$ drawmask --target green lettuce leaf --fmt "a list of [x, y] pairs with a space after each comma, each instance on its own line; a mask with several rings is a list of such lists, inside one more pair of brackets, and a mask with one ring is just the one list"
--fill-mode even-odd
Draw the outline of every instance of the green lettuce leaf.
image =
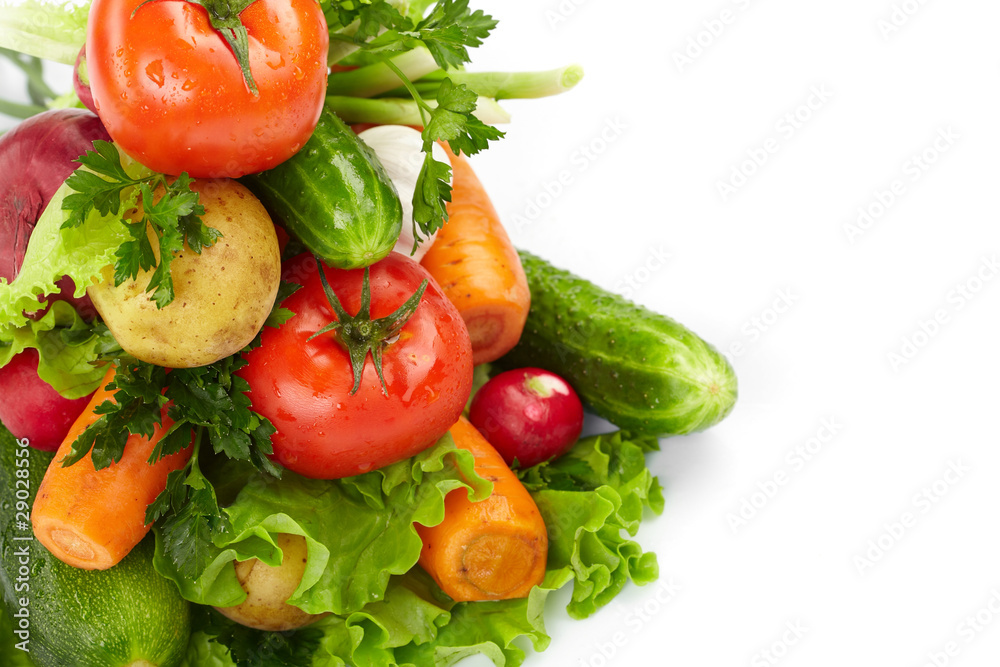
[[289, 602], [309, 613], [349, 614], [384, 596], [391, 575], [405, 573], [415, 565], [423, 545], [412, 524], [436, 525], [444, 518], [444, 497], [454, 489], [465, 488], [473, 499], [487, 498], [493, 485], [475, 474], [472, 454], [456, 448], [448, 434], [432, 447], [412, 458], [363, 475], [332, 481], [307, 479], [285, 470], [280, 480], [254, 476], [226, 510], [233, 529], [214, 540], [214, 551], [205, 559], [209, 564], [195, 581], [184, 577], [165, 554], [163, 532], [156, 528], [157, 546], [154, 564], [158, 572], [176, 582], [185, 599], [212, 606], [231, 606], [241, 603], [247, 595], [236, 580], [234, 561], [255, 558], [275, 567], [283, 557], [275, 539], [280, 532], [304, 536], [308, 550], [308, 562], [303, 578]]
[[[519, 639], [527, 639], [536, 651], [544, 651], [550, 642], [542, 616], [547, 595], [572, 582], [573, 591], [568, 610], [573, 617], [584, 617], [611, 600], [629, 580], [644, 585], [658, 576], [654, 554], [646, 553], [625, 535], [634, 535], [645, 510], [662, 511], [663, 499], [660, 486], [645, 465], [645, 453], [659, 446], [653, 438], [633, 439], [621, 432], [582, 439], [564, 458], [519, 472], [545, 516], [551, 537], [546, 579], [524, 599], [499, 601], [457, 603], [446, 596], [419, 566], [389, 580], [383, 598], [349, 614], [327, 616], [308, 627], [323, 633], [313, 657], [312, 667], [443, 667], [475, 654], [485, 655], [498, 667], [518, 667], [527, 657]], [[245, 667], [253, 662], [214, 662], [227, 649], [207, 634], [196, 649], [209, 665]], [[255, 645], [270, 645], [265, 632], [241, 641]]]
[[[424, 667], [430, 665], [450, 665], [470, 655], [485, 654], [501, 667], [515, 667], [522, 664], [526, 656], [515, 640], [525, 636], [539, 652], [548, 646], [550, 639], [544, 628], [543, 612], [546, 596], [572, 579], [565, 573], [553, 573], [525, 599], [490, 602], [456, 603], [443, 594], [430, 577], [418, 567], [404, 575], [392, 577], [383, 599], [345, 616], [326, 616], [302, 630], [321, 633], [321, 639], [312, 654], [312, 667]], [[294, 647], [300, 642], [299, 633], [270, 633], [245, 630], [213, 612], [202, 626], [208, 629], [194, 636], [190, 645], [188, 661], [181, 667], [208, 665], [215, 667], [252, 667], [277, 664], [277, 656], [261, 654], [261, 648], [281, 643]], [[303, 641], [312, 641], [312, 636], [302, 636]]]
[[234, 667], [235, 664], [230, 657], [228, 648], [221, 643], [217, 642], [215, 636], [199, 629], [198, 631], [193, 632], [189, 641], [187, 654], [178, 667]]
[[106, 371], [106, 367], [93, 364], [102, 349], [116, 344], [109, 331], [104, 326], [95, 326], [84, 321], [71, 304], [64, 301], [54, 301], [46, 315], [19, 328], [0, 329], [0, 369], [8, 364], [14, 356], [29, 348], [35, 348], [39, 354], [38, 376], [65, 397], [74, 399], [89, 395], [98, 387]]
[[582, 439], [564, 457], [518, 472], [538, 505], [549, 531], [548, 570], [563, 569], [573, 574], [574, 588], [568, 611], [576, 619], [589, 616], [616, 596], [630, 579], [641, 586], [658, 577], [658, 567], [654, 553], [644, 553], [638, 543], [624, 537], [623, 532], [634, 537], [646, 507], [657, 513], [662, 512], [664, 501], [659, 483], [645, 466], [645, 453], [658, 447], [658, 441], [652, 437], [632, 438], [621, 431]]
[[[56, 282], [66, 275], [73, 279], [76, 286], [75, 297], [83, 296], [88, 285], [103, 279], [103, 270], [115, 264], [116, 252], [121, 244], [131, 238], [128, 230], [116, 212], [104, 217], [92, 209], [83, 224], [73, 227], [63, 228], [63, 224], [68, 218], [68, 213], [62, 210], [63, 200], [74, 192], [64, 183], [57, 190], [33, 229], [20, 272], [10, 284], [0, 277], [0, 329], [25, 326], [29, 320], [22, 313], [37, 311], [44, 306], [36, 297], [59, 292]], [[126, 172], [133, 178], [149, 177], [153, 172], [122, 154], [122, 164]], [[138, 188], [130, 188], [131, 193], [123, 201], [120, 210], [127, 210], [137, 203], [139, 194]]]
[[[497, 601], [451, 603], [451, 617], [432, 642], [413, 642], [394, 652], [399, 665], [424, 665], [447, 666], [472, 655], [483, 654], [498, 667], [516, 667], [524, 663], [526, 654], [516, 641], [523, 636], [530, 641], [535, 651], [544, 651], [551, 642], [544, 625], [544, 606], [548, 595], [572, 580], [572, 574], [566, 569], [549, 570], [542, 584], [532, 589], [527, 598]], [[377, 667], [394, 667], [397, 663], [377, 663]], [[446, 600], [444, 593], [437, 594]]]
[[1, 0], [0, 5], [0, 48], [5, 48], [45, 59], [72, 65], [85, 41], [90, 2], [78, 0], [63, 1], [25, 0]]

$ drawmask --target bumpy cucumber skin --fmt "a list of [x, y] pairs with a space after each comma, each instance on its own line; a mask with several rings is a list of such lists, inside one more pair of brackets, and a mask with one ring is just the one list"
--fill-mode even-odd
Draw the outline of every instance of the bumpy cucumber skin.
[[737, 396], [737, 380], [732, 366], [717, 350], [681, 324], [605, 290], [530, 253], [519, 251], [531, 292], [531, 306], [523, 334], [517, 346], [499, 362], [504, 367], [540, 366], [562, 375], [596, 413], [621, 428], [638, 433], [661, 436], [678, 435], [703, 430], [721, 421], [733, 409]]
[[[14, 541], [13, 537], [27, 534], [16, 529], [16, 470], [27, 470], [31, 501], [54, 454], [30, 449], [27, 467], [17, 468], [16, 443], [12, 435], [0, 423], [0, 583], [7, 614], [19, 610], [18, 598], [29, 598], [29, 656], [36, 667], [122, 667], [142, 658], [157, 667], [172, 667], [180, 663], [185, 653], [190, 634], [190, 604], [182, 599], [173, 584], [156, 573], [152, 564], [154, 544], [151, 536], [138, 545], [121, 563], [106, 571], [83, 571], [64, 564], [53, 556], [37, 541]], [[28, 544], [29, 591], [16, 591], [20, 556], [15, 553]]]
[[287, 230], [330, 266], [347, 269], [367, 266], [386, 256], [393, 248], [400, 234], [402, 225], [402, 208], [394, 186], [375, 155], [331, 110], [324, 108], [314, 134], [298, 153], [270, 170], [240, 179], [283, 224]]

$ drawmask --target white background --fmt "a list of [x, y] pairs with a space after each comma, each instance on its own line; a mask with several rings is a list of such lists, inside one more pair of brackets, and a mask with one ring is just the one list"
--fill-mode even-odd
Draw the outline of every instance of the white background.
[[[506, 104], [515, 115], [507, 138], [476, 162], [517, 243], [612, 290], [634, 288], [634, 299], [685, 324], [730, 355], [740, 379], [740, 400], [730, 418], [704, 434], [669, 440], [649, 463], [665, 485], [666, 512], [642, 525], [638, 540], [659, 555], [661, 578], [680, 587], [670, 602], [664, 589], [633, 587], [588, 622], [571, 622], [557, 609], [550, 614], [553, 645], [533, 664], [557, 666], [644, 665], [905, 665], [987, 666], [1000, 657], [1000, 460], [995, 416], [1000, 405], [1000, 279], [984, 260], [1000, 259], [997, 201], [1000, 50], [996, 36], [1000, 7], [984, 0], [802, 2], [798, 0], [666, 2], [546, 0], [480, 3], [502, 23], [476, 57], [475, 68], [546, 68], [579, 61], [588, 73], [577, 89], [558, 99]], [[865, 228], [848, 229], [896, 180], [905, 190]], [[753, 175], [724, 200], [717, 184], [730, 182], [735, 167]], [[565, 169], [573, 184], [551, 199], [545, 189]], [[793, 452], [821, 435], [826, 441], [807, 463]], [[945, 320], [930, 337], [920, 329], [939, 310]], [[957, 136], [945, 153], [933, 148], [940, 131]], [[743, 163], [754, 153], [776, 147], [762, 166]], [[776, 475], [785, 480], [771, 498], [763, 495]], [[886, 531], [912, 514], [898, 539]], [[658, 270], [654, 250], [671, 256]], [[742, 507], [748, 520], [733, 527]]]
[[579, 61], [588, 74], [575, 91], [556, 99], [504, 103], [514, 116], [507, 138], [473, 162], [518, 245], [679, 320], [727, 353], [740, 376], [740, 399], [731, 417], [706, 433], [666, 441], [649, 464], [665, 486], [666, 512], [645, 522], [637, 539], [659, 555], [662, 585], [631, 586], [612, 604], [587, 621], [569, 621], [562, 610], [568, 595], [554, 595], [547, 616], [553, 644], [527, 665], [598, 667], [605, 665], [978, 666], [994, 664], [1000, 652], [1000, 459], [995, 421], [1000, 390], [997, 176], [1000, 6], [986, 0], [845, 0], [835, 3], [771, 0], [672, 2], [592, 0], [473, 2], [502, 21], [492, 39], [475, 54], [473, 70], [545, 69]]

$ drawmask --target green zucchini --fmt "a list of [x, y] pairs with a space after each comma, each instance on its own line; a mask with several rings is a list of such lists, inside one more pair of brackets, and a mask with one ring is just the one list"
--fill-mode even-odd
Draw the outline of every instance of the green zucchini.
[[527, 252], [519, 251], [530, 289], [531, 304], [525, 328], [518, 345], [498, 362], [505, 368], [538, 366], [563, 376], [595, 413], [624, 429], [657, 436], [678, 435], [702, 430], [722, 420], [732, 409], [737, 396], [737, 382], [732, 366], [716, 349], [677, 322], [602, 289]]
[[347, 269], [367, 266], [386, 256], [393, 248], [400, 234], [402, 222], [402, 207], [394, 186], [375, 155], [333, 112], [324, 107], [318, 124], [312, 136], [299, 152], [281, 164], [269, 170], [240, 179], [284, 225], [287, 230], [329, 265]]
[[0, 665], [7, 667], [36, 667], [31, 661], [28, 653], [17, 648], [15, 644], [20, 640], [14, 634], [13, 620], [4, 608], [0, 604]]
[[23, 524], [52, 455], [19, 444], [0, 423], [0, 590], [3, 594], [4, 614], [14, 622], [15, 644], [27, 649], [31, 660], [38, 667], [151, 667], [177, 666], [185, 654], [190, 633], [190, 607], [171, 582], [157, 575], [152, 564], [154, 544], [151, 536], [138, 545], [122, 562], [107, 571], [87, 571], [73, 568], [54, 558], [37, 540], [25, 540], [30, 534]]

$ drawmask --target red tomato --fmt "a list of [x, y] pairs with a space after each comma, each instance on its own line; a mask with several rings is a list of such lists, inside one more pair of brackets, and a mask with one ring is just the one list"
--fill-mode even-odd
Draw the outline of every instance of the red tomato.
[[205, 8], [183, 0], [94, 0], [89, 15], [86, 58], [91, 90], [101, 118], [114, 141], [131, 156], [153, 170], [169, 174], [188, 172], [195, 177], [235, 177], [271, 168], [293, 155], [311, 137], [324, 101], [327, 77], [328, 32], [324, 16], [316, 0], [256, 0], [239, 15], [248, 32], [250, 69], [259, 91], [259, 97], [249, 91], [235, 56], [221, 35], [211, 27]]
[[[426, 277], [430, 281], [418, 306], [395, 340], [382, 348], [382, 365], [388, 396], [384, 393], [370, 354], [366, 357], [359, 390], [351, 396], [354, 380], [350, 358], [331, 332], [306, 340], [336, 318], [321, 285], [315, 261], [311, 255], [301, 255], [286, 264], [283, 278], [304, 285], [281, 305], [297, 314], [279, 328], [264, 327], [261, 346], [247, 354], [248, 365], [238, 372], [250, 385], [253, 409], [270, 419], [278, 431], [273, 438], [275, 461], [297, 473], [314, 478], [331, 479], [360, 474], [414, 455], [438, 440], [458, 420], [472, 389], [472, 350], [464, 320], [422, 266], [398, 253], [393, 253], [371, 267], [371, 316], [374, 320], [391, 314], [415, 292]], [[326, 269], [325, 275], [348, 315], [360, 311], [363, 270]]]

